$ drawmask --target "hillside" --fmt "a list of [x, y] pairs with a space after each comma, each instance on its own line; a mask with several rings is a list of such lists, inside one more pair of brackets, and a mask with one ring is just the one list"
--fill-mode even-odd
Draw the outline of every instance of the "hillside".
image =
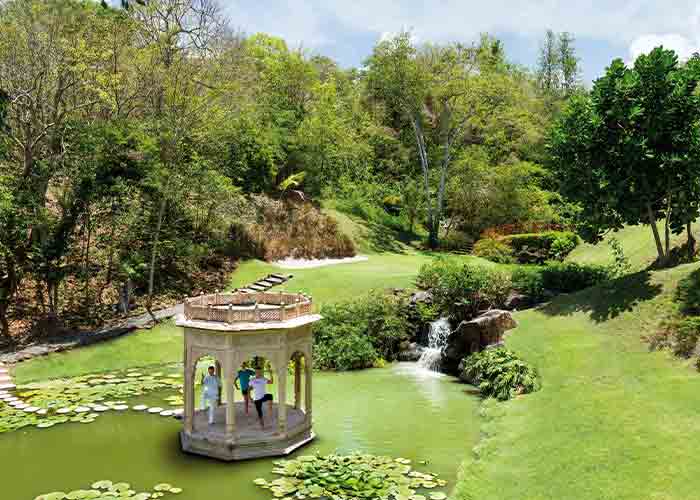
[[[603, 241], [595, 245], [584, 243], [580, 244], [567, 258], [567, 260], [583, 263], [599, 264], [603, 265], [611, 263], [613, 259], [613, 254], [609, 243], [614, 237], [620, 242], [626, 256], [630, 261], [633, 270], [638, 271], [646, 268], [653, 263], [657, 256], [656, 248], [649, 225], [627, 226], [620, 231], [607, 234]], [[672, 235], [671, 243], [672, 247], [685, 244], [687, 239], [685, 233], [680, 235]], [[697, 240], [697, 233], [700, 228], [700, 224], [696, 224], [692, 227]], [[659, 231], [663, 232], [663, 227], [659, 223]]]
[[[690, 437], [700, 432], [700, 399], [700, 375], [685, 362], [679, 361], [666, 352], [651, 352], [641, 336], [654, 333], [662, 321], [676, 310], [671, 298], [679, 280], [700, 267], [692, 264], [665, 271], [636, 273], [609, 285], [558, 298], [543, 308], [517, 313], [518, 328], [507, 337], [506, 345], [540, 369], [543, 382], [542, 391], [502, 404], [487, 404], [485, 438], [475, 451], [475, 457], [465, 462], [456, 499], [548, 499], [552, 498], [636, 500], [642, 498], [686, 499], [697, 498], [700, 482], [696, 467], [696, 445]], [[625, 234], [633, 239], [634, 231]]]

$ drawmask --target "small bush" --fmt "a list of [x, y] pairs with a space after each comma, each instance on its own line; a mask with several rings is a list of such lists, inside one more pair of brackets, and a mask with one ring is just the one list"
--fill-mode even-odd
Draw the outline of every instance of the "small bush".
[[[511, 289], [510, 273], [476, 264], [464, 264], [460, 265], [448, 264], [439, 264], [431, 277], [438, 282], [432, 287], [433, 301], [440, 311], [448, 312], [456, 320], [471, 319], [480, 311], [496, 307], [502, 307]], [[424, 270], [425, 274], [430, 274], [429, 270]]]
[[440, 248], [447, 251], [465, 252], [469, 252], [472, 248], [474, 244], [474, 240], [470, 236], [465, 233], [457, 231], [452, 231], [451, 233], [440, 240]]
[[609, 268], [605, 266], [588, 264], [581, 264], [573, 262], [553, 262], [542, 268], [542, 284], [545, 289], [563, 293], [568, 293], [581, 290], [609, 280], [611, 276]]
[[464, 360], [463, 378], [479, 388], [482, 395], [486, 397], [494, 397], [500, 400], [507, 400], [519, 394], [531, 393], [539, 388], [538, 372], [531, 366], [516, 356], [513, 352], [503, 348], [494, 348], [472, 354]]
[[674, 328], [674, 333], [673, 350], [676, 355], [687, 358], [696, 353], [696, 349], [700, 335], [700, 317], [688, 317], [681, 320]]
[[579, 244], [579, 238], [575, 233], [567, 231], [548, 231], [543, 233], [519, 234], [507, 236], [499, 240], [511, 247], [519, 262], [524, 263], [542, 263], [548, 260], [562, 260]]
[[511, 279], [514, 289], [535, 301], [543, 299], [546, 295], [543, 275], [541, 267], [533, 267], [519, 266], [513, 271]]
[[459, 266], [455, 261], [443, 257], [439, 257], [429, 264], [423, 264], [418, 271], [415, 281], [417, 288], [424, 290], [429, 290], [438, 286], [445, 275], [452, 272], [456, 272]]
[[381, 359], [392, 361], [397, 357], [399, 344], [408, 337], [409, 326], [408, 321], [408, 308], [404, 297], [391, 296], [378, 292], [373, 292], [355, 301], [324, 305], [321, 311], [324, 319], [314, 326], [314, 353], [315, 363], [319, 368], [340, 371], [372, 367]]
[[504, 264], [511, 264], [516, 262], [513, 250], [506, 242], [493, 238], [484, 238], [475, 243], [472, 251], [473, 255], [486, 259], [493, 262]]
[[700, 315], [700, 270], [696, 270], [691, 273], [680, 281], [677, 288], [675, 296], [675, 301], [679, 303], [681, 312], [686, 315]]

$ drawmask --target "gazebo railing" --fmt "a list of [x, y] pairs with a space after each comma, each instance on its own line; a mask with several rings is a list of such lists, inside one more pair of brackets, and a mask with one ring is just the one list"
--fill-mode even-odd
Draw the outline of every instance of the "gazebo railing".
[[[185, 299], [184, 304], [184, 315], [187, 320], [201, 320], [227, 323], [250, 322], [276, 322], [290, 320], [313, 313], [312, 298], [303, 294], [284, 292], [257, 292], [255, 293], [217, 293]], [[248, 309], [234, 309], [233, 306], [253, 306]], [[267, 308], [260, 308], [260, 304], [277, 307]]]

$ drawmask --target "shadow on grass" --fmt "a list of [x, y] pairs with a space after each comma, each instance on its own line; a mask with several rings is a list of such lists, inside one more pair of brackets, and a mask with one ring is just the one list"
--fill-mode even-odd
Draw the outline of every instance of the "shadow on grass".
[[680, 280], [674, 299], [680, 306], [681, 312], [686, 315], [696, 315], [700, 314], [700, 269], [694, 271], [687, 276]]
[[663, 288], [660, 284], [652, 283], [652, 275], [650, 271], [646, 270], [583, 291], [558, 297], [540, 309], [543, 313], [553, 316], [569, 315], [578, 312], [589, 312], [592, 320], [596, 322], [602, 322], [616, 317], [625, 312], [633, 310], [638, 304], [652, 299], [661, 293]]

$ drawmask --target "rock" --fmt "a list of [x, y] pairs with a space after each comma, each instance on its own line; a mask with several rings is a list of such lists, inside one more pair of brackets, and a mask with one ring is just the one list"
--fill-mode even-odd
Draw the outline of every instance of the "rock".
[[420, 358], [424, 349], [423, 347], [414, 342], [409, 343], [407, 342], [401, 344], [398, 356], [399, 361], [418, 361]]
[[446, 373], [457, 374], [460, 362], [471, 353], [481, 351], [489, 346], [501, 344], [504, 332], [517, 326], [510, 312], [503, 310], [491, 310], [469, 321], [462, 321], [455, 330], [449, 334], [443, 356], [443, 369]]
[[532, 301], [529, 296], [517, 292], [511, 291], [504, 303], [504, 308], [507, 310], [518, 310], [526, 308], [532, 306]]
[[415, 305], [418, 303], [428, 303], [428, 304], [432, 303], [433, 299], [432, 295], [430, 291], [419, 291], [412, 294], [409, 300], [410, 305]]

